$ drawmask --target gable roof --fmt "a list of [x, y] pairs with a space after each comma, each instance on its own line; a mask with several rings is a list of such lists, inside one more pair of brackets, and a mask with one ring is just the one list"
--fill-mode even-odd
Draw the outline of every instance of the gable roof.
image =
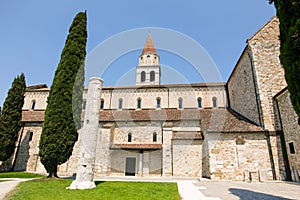
[[[157, 110], [153, 109], [131, 110], [100, 110], [100, 116], [99, 121], [103, 123], [108, 122], [115, 122], [130, 121], [134, 122], [139, 121], [155, 121], [170, 122], [175, 121], [177, 122], [191, 120], [199, 120], [201, 128], [201, 131], [212, 132], [234, 132], [232, 133], [241, 132], [265, 132], [265, 130], [258, 126], [250, 122], [245, 118], [233, 113], [229, 110], [225, 108], [209, 109], [196, 109], [184, 109], [180, 110], [176, 109], [163, 109]], [[22, 113], [22, 122], [43, 122], [44, 118], [44, 111], [25, 111], [25, 109]]]

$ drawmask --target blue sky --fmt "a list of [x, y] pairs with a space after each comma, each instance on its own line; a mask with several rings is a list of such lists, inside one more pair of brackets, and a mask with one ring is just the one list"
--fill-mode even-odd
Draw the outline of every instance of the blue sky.
[[[1, 0], [0, 5], [0, 70], [0, 106], [3, 103], [14, 77], [23, 72], [26, 77], [27, 85], [45, 83], [50, 86], [67, 36], [69, 27], [73, 19], [78, 12], [87, 10], [88, 20], [88, 32], [87, 55], [91, 54], [95, 48], [115, 35], [133, 29], [148, 27], [154, 27], [145, 29], [152, 33], [155, 46], [161, 46], [160, 38], [155, 37], [155, 28], [163, 28], [181, 33], [193, 40], [203, 47], [215, 64], [221, 75], [223, 82], [227, 80], [246, 44], [246, 40], [250, 37], [276, 13], [273, 5], [269, 5], [267, 0], [254, 0], [250, 1], [242, 0], [214, 1], [190, 0], [185, 1], [163, 0], [142, 1], [134, 0], [87, 1], [57, 0], [48, 1], [28, 0], [24, 1], [18, 0], [7, 1]], [[102, 76], [106, 85], [114, 85], [119, 84], [126, 73], [133, 72], [138, 62], [137, 58], [141, 53], [140, 49], [135, 49], [112, 61], [110, 65]], [[186, 82], [202, 82], [201, 76], [196, 76], [190, 63], [182, 57], [163, 50], [157, 49], [161, 59], [161, 63], [165, 69], [172, 69], [182, 76]], [[144, 45], [147, 37], [147, 31], [144, 31], [139, 39], [141, 49]], [[162, 79], [162, 83], [173, 83], [172, 80]], [[130, 82], [134, 85], [134, 79]], [[182, 81], [175, 78], [178, 82]]]

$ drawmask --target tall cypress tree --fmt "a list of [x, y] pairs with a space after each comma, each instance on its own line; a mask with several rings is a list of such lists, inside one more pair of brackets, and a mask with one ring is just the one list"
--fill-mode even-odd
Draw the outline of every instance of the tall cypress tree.
[[[57, 68], [53, 82], [51, 86], [47, 102], [48, 104], [46, 109], [41, 138], [39, 147], [40, 147], [39, 156], [40, 154], [41, 161], [49, 174], [49, 177], [57, 176], [57, 166], [67, 161], [72, 153], [73, 147], [78, 137], [77, 128], [81, 128], [78, 124], [78, 120], [82, 110], [80, 104], [82, 96], [82, 92], [84, 77], [84, 65], [86, 53], [87, 32], [86, 28], [87, 20], [85, 12], [81, 12], [76, 15], [69, 30], [69, 34], [66, 41], [65, 46], [61, 54], [61, 58]], [[71, 105], [74, 101], [74, 106]], [[72, 93], [76, 91], [74, 95]]]
[[0, 160], [5, 161], [11, 157], [14, 152], [16, 142], [18, 138], [18, 132], [20, 131], [21, 125], [22, 109], [24, 102], [24, 95], [26, 87], [25, 78], [23, 72], [21, 75], [16, 77], [13, 82], [11, 87], [8, 92], [8, 94], [5, 100], [0, 118]]
[[295, 110], [298, 115], [298, 122], [300, 126], [300, 84], [299, 86], [300, 80], [300, 0], [269, 0], [270, 3], [274, 3], [277, 11], [277, 15], [279, 19], [280, 23], [280, 57], [281, 63], [285, 70], [285, 76], [290, 94], [292, 103]]

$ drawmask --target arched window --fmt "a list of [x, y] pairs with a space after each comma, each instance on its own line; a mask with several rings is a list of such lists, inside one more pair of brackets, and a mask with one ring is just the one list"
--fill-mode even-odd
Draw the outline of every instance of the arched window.
[[36, 101], [34, 100], [32, 100], [31, 105], [31, 110], [34, 110], [36, 105]]
[[141, 109], [141, 98], [138, 98], [137, 101], [137, 108], [140, 109]]
[[100, 109], [104, 109], [104, 99], [101, 99], [100, 108]]
[[130, 132], [128, 135], [128, 142], [132, 142], [132, 134]]
[[145, 71], [142, 71], [141, 74], [141, 82], [145, 82], [146, 78], [146, 74]]
[[155, 131], [153, 134], [153, 142], [157, 142], [157, 133]]
[[183, 108], [183, 100], [184, 99], [180, 98], [178, 100], [178, 108]]
[[156, 100], [156, 108], [161, 108], [161, 99], [158, 97]]
[[155, 73], [156, 72], [152, 71], [150, 73], [150, 82], [156, 81], [155, 80]]
[[86, 109], [86, 100], [83, 100], [82, 109]]
[[200, 96], [197, 100], [198, 106], [198, 108], [202, 108], [202, 100]]
[[119, 99], [119, 101], [118, 108], [121, 109], [122, 109], [123, 105], [123, 99]]
[[216, 108], [217, 106], [217, 98], [215, 97], [212, 98], [213, 108]]

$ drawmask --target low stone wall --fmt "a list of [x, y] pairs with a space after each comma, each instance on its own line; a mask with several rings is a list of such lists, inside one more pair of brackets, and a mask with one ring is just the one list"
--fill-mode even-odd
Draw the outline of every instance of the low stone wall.
[[206, 134], [206, 138], [208, 141], [208, 147], [210, 155], [210, 169], [211, 179], [216, 180], [226, 180], [245, 181], [249, 181], [252, 173], [252, 181], [256, 180], [256, 178], [258, 182], [259, 176], [254, 174], [260, 173], [262, 179], [271, 180], [272, 178], [272, 171], [268, 149], [268, 145], [264, 134], [260, 133], [235, 133], [237, 134], [229, 133], [213, 133], [209, 134]]

